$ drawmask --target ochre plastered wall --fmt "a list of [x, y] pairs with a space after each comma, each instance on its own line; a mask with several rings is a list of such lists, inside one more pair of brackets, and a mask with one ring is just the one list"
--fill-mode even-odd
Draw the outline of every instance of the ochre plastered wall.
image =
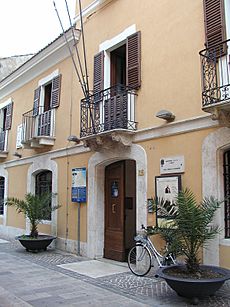
[[[147, 0], [114, 0], [101, 7], [97, 12], [84, 19], [84, 25], [88, 71], [91, 90], [93, 86], [93, 57], [99, 50], [99, 44], [113, 38], [135, 23], [137, 31], [141, 31], [141, 74], [142, 84], [137, 93], [136, 112], [136, 119], [138, 123], [138, 129], [153, 127], [159, 127], [168, 124], [154, 116], [160, 109], [168, 109], [176, 115], [175, 121], [188, 119], [192, 117], [205, 115], [201, 108], [200, 61], [198, 52], [204, 48], [203, 5], [201, 0], [163, 0], [159, 1]], [[21, 123], [22, 113], [32, 110], [33, 104], [34, 90], [38, 85], [38, 81], [58, 69], [62, 76], [60, 104], [56, 111], [56, 139], [53, 147], [41, 149], [18, 149], [23, 157], [50, 152], [71, 146], [67, 139], [70, 134], [79, 136], [80, 122], [80, 101], [83, 95], [70, 58], [68, 58], [47, 70], [22, 87], [0, 101], [3, 102], [10, 97], [14, 100], [13, 121], [12, 127], [9, 133], [9, 152], [7, 160], [18, 159], [12, 155], [15, 151], [16, 137], [16, 128]], [[150, 140], [137, 143], [146, 150], [147, 158], [147, 198], [155, 195], [155, 176], [160, 175], [160, 157], [184, 155], [185, 160], [185, 172], [182, 176], [182, 187], [190, 187], [200, 200], [202, 193], [202, 143], [205, 137], [215, 129], [213, 128]], [[77, 204], [71, 202], [71, 196], [72, 168], [81, 167], [88, 167], [88, 160], [93, 153], [84, 153], [55, 159], [58, 166], [58, 196], [59, 202], [62, 206], [57, 212], [57, 237], [73, 240], [77, 240]], [[28, 165], [8, 168], [9, 174], [9, 196], [24, 197], [26, 190]], [[13, 208], [9, 208], [7, 225], [24, 228], [25, 224], [24, 217], [15, 213]], [[87, 242], [87, 204], [81, 204], [81, 242]], [[221, 247], [221, 262], [225, 267], [228, 260], [227, 253], [228, 247]], [[50, 225], [39, 225], [39, 231], [50, 233]], [[148, 225], [155, 225], [155, 216], [149, 213], [148, 218]], [[92, 0], [83, 1], [83, 6], [89, 5]], [[20, 185], [15, 185], [20, 173], [20, 179]], [[81, 41], [79, 47], [80, 56], [82, 57]], [[160, 245], [160, 239], [156, 243]]]
[[230, 263], [229, 259], [230, 251], [230, 246], [226, 246], [220, 245], [220, 266], [225, 268], [230, 269]]
[[[114, 37], [123, 31], [128, 27], [135, 24], [137, 31], [141, 31], [141, 72], [142, 84], [138, 93], [136, 114], [139, 128], [148, 127], [154, 125], [161, 125], [161, 122], [155, 118], [155, 114], [161, 109], [168, 109], [173, 112], [178, 120], [204, 114], [201, 109], [201, 104], [200, 67], [199, 52], [204, 46], [204, 33], [202, 1], [198, 0], [191, 1], [183, 0], [168, 1], [168, 0], [157, 1], [129, 0], [118, 0], [112, 2], [97, 12], [86, 19], [84, 26], [87, 56], [91, 88], [92, 88], [93, 68], [93, 56], [99, 52], [99, 44]], [[126, 14], [123, 12], [129, 12], [132, 7], [132, 13]], [[96, 30], [96, 40], [95, 37], [95, 28]]]
[[[72, 168], [85, 167], [87, 168], [88, 164], [88, 160], [92, 153], [86, 153], [73, 156], [69, 156], [64, 158], [56, 159], [58, 166], [59, 179], [58, 184], [58, 199], [61, 206], [58, 210], [58, 228], [57, 232], [59, 237], [75, 240], [77, 239], [78, 209], [78, 204], [72, 202], [71, 198], [72, 176]], [[82, 242], [86, 242], [87, 238], [87, 203], [82, 203], [80, 210], [80, 221], [81, 229], [80, 238]]]
[[155, 176], [160, 176], [160, 159], [163, 157], [184, 156], [185, 164], [185, 172], [181, 174], [182, 180], [182, 187], [190, 187], [200, 200], [202, 192], [202, 177], [201, 179], [202, 171], [201, 165], [202, 163], [202, 144], [204, 139], [207, 135], [213, 131], [213, 129], [207, 129], [203, 130], [187, 133], [151, 140], [147, 142], [142, 142], [140, 145], [144, 147], [146, 151], [148, 159], [148, 197], [151, 197], [155, 195]]
[[[25, 195], [27, 192], [27, 174], [30, 164], [26, 164], [26, 165], [17, 166], [8, 168], [8, 178], [9, 182], [8, 189], [8, 196], [11, 197], [15, 197], [20, 199], [24, 199]], [[13, 226], [19, 228], [25, 229], [25, 218], [23, 214], [21, 213], [17, 213], [14, 207], [8, 207], [7, 210], [8, 210], [7, 219], [7, 226]]]
[[[161, 121], [154, 116], [161, 109], [168, 109], [176, 115], [176, 120], [184, 119], [204, 114], [201, 110], [200, 95], [201, 91], [200, 84], [200, 65], [198, 52], [203, 48], [203, 31], [202, 2], [198, 0], [191, 1], [181, 0], [170, 1], [166, 0], [159, 2], [136, 0], [133, 6], [133, 0], [117, 0], [106, 4], [96, 13], [84, 18], [84, 25], [89, 81], [92, 90], [93, 68], [93, 57], [99, 50], [99, 45], [103, 42], [114, 37], [135, 23], [137, 31], [141, 31], [141, 72], [142, 84], [138, 94], [136, 106], [136, 118], [139, 129], [156, 125], [161, 125]], [[22, 87], [0, 101], [4, 102], [9, 96], [14, 100], [13, 122], [9, 137], [9, 153], [7, 159], [15, 159], [12, 155], [15, 149], [17, 127], [22, 121], [22, 113], [32, 110], [34, 91], [38, 85], [38, 81], [51, 73], [57, 68], [62, 75], [60, 106], [56, 110], [56, 138], [54, 146], [50, 148], [31, 150], [19, 149], [19, 152], [26, 156], [53, 150], [67, 146], [67, 139], [70, 134], [79, 135], [80, 123], [80, 101], [83, 96], [71, 59], [68, 58], [49, 69]], [[82, 59], [81, 40], [79, 46], [79, 52]], [[129, 11], [132, 6], [132, 14], [123, 14]]]
[[[181, 174], [181, 178], [182, 188], [189, 188], [193, 191], [197, 198], [197, 201], [200, 201], [202, 196], [202, 180], [201, 176], [202, 172], [202, 144], [204, 139], [207, 135], [213, 131], [213, 129], [207, 129], [205, 130], [187, 133], [151, 140], [147, 142], [142, 142], [141, 144], [145, 149], [147, 154], [148, 164], [148, 198], [155, 198], [155, 176], [160, 176], [160, 159], [164, 157], [184, 156], [185, 166], [185, 172]], [[148, 225], [155, 226], [156, 224], [156, 218], [155, 214], [148, 213]], [[154, 236], [154, 242], [156, 242], [156, 245], [162, 248], [164, 243], [158, 236]], [[200, 257], [202, 258], [202, 254]]]
[[[79, 120], [80, 116], [79, 111], [79, 101], [77, 101], [75, 97], [77, 96], [75, 91], [80, 91], [77, 85], [76, 77], [73, 71], [73, 67], [70, 58], [68, 58], [49, 69], [14, 92], [10, 95], [1, 99], [0, 103], [5, 101], [11, 97], [14, 104], [12, 126], [9, 131], [8, 144], [8, 149], [9, 153], [6, 160], [18, 159], [13, 156], [13, 154], [16, 150], [16, 145], [17, 126], [22, 123], [22, 114], [33, 109], [34, 91], [38, 86], [39, 80], [45, 78], [57, 69], [62, 76], [61, 87], [60, 105], [56, 110], [56, 119], [55, 134], [56, 138], [54, 146], [50, 148], [34, 149], [17, 149], [18, 152], [24, 157], [30, 156], [35, 154], [44, 153], [48, 151], [53, 150], [67, 146], [68, 142], [67, 139], [70, 134], [79, 134], [80, 125]], [[71, 90], [73, 86], [75, 89]]]
[[42, 223], [38, 225], [38, 232], [41, 233], [47, 234], [51, 234], [51, 225], [49, 224]]

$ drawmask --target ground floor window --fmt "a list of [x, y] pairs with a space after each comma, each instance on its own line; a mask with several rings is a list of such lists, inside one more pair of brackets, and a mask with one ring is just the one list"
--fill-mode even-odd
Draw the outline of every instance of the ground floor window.
[[225, 238], [230, 238], [230, 150], [224, 153], [224, 183], [225, 209], [225, 214], [224, 218], [225, 222]]
[[[48, 192], [52, 193], [52, 172], [50, 171], [41, 171], [43, 172], [39, 172], [36, 176], [36, 181], [35, 179], [36, 184], [35, 189], [35, 194], [37, 195], [41, 195]], [[51, 213], [48, 219], [49, 220], [51, 220]], [[51, 203], [47, 205], [51, 206]]]
[[4, 202], [5, 186], [5, 179], [4, 177], [0, 177], [0, 215], [3, 215], [4, 213]]

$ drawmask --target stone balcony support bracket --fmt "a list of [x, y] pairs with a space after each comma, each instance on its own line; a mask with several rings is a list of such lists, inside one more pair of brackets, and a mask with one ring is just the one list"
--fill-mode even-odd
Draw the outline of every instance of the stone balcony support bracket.
[[99, 151], [103, 150], [110, 149], [116, 146], [125, 147], [129, 147], [132, 145], [132, 141], [134, 133], [133, 131], [122, 130], [118, 130], [114, 131], [115, 130], [112, 131], [104, 132], [100, 134], [90, 136], [81, 138], [83, 142], [85, 147], [89, 147], [91, 150], [95, 151]]

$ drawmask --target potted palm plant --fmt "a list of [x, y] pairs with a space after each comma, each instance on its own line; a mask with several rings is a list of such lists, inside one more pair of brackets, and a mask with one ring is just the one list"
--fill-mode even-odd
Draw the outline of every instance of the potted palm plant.
[[[221, 202], [212, 197], [204, 198], [199, 204], [196, 200], [195, 196], [191, 190], [187, 188], [178, 193], [175, 202], [173, 218], [170, 214], [170, 219], [155, 229], [164, 239], [169, 233], [173, 242], [172, 246], [177, 254], [179, 250], [183, 257], [185, 264], [175, 265], [168, 267], [160, 268], [155, 276], [164, 278], [168, 285], [181, 296], [192, 298], [194, 303], [198, 302], [198, 298], [204, 296], [213, 295], [223, 284], [226, 280], [230, 278], [230, 271], [226, 269], [214, 266], [202, 265], [200, 259], [202, 247], [207, 247], [208, 241], [214, 238], [220, 232], [220, 226], [212, 224], [216, 210], [220, 207]], [[159, 201], [156, 207], [164, 211], [165, 216], [169, 212], [163, 201]], [[172, 208], [169, 206], [170, 212], [172, 212]]]
[[46, 250], [49, 245], [56, 237], [48, 235], [42, 235], [38, 233], [38, 225], [45, 220], [49, 219], [51, 212], [59, 208], [59, 205], [54, 206], [50, 206], [53, 195], [52, 193], [45, 193], [41, 195], [36, 195], [29, 193], [27, 193], [24, 200], [12, 197], [7, 199], [6, 205], [15, 207], [18, 213], [24, 213], [25, 217], [29, 219], [30, 223], [30, 235], [23, 235], [16, 237], [20, 242], [26, 249], [28, 251], [33, 251]]

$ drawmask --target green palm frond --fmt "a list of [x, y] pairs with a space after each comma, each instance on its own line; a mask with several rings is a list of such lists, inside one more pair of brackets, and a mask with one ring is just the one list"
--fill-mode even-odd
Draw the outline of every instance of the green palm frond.
[[52, 206], [50, 205], [53, 197], [56, 196], [52, 193], [45, 193], [40, 196], [41, 195], [35, 195], [31, 193], [29, 193], [25, 195], [25, 199], [21, 200], [17, 198], [11, 197], [13, 198], [8, 198], [6, 202], [6, 205], [10, 206], [14, 206], [16, 210], [18, 213], [22, 213], [30, 220], [31, 228], [31, 236], [35, 236], [35, 238], [38, 234], [37, 228], [38, 224], [42, 222], [44, 220], [48, 219], [52, 211], [57, 210], [60, 206], [61, 205]]
[[[170, 231], [174, 230], [172, 238], [174, 242], [170, 243], [178, 249], [178, 244], [182, 250], [182, 252], [186, 257], [187, 268], [191, 271], [196, 270], [199, 266], [199, 262], [198, 253], [200, 248], [207, 245], [208, 240], [213, 239], [220, 231], [220, 227], [217, 225], [212, 225], [216, 210], [220, 207], [221, 202], [217, 200], [213, 197], [205, 198], [199, 204], [196, 200], [196, 197], [190, 189], [187, 188], [178, 193], [175, 203], [176, 209], [173, 216], [174, 218], [170, 220], [170, 224], [164, 223], [158, 230], [162, 237], [165, 238], [168, 231], [170, 238]], [[165, 215], [170, 215], [170, 211], [164, 205]]]

